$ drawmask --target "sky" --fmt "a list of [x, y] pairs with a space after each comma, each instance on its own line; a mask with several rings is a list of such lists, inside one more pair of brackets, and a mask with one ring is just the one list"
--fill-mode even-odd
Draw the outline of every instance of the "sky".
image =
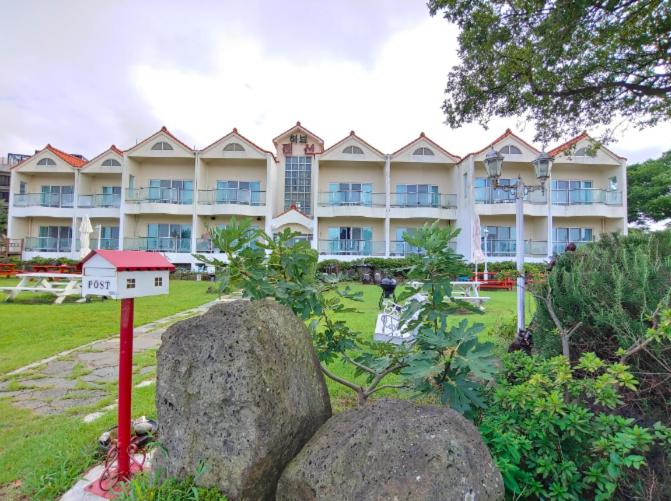
[[[493, 119], [486, 130], [474, 123], [455, 130], [445, 125], [441, 109], [448, 70], [457, 63], [457, 30], [440, 17], [430, 18], [425, 0], [295, 0], [143, 1], [105, 0], [0, 0], [0, 72], [0, 153], [31, 153], [47, 144], [92, 158], [114, 143], [125, 150], [164, 126], [186, 143], [201, 149], [236, 128], [245, 136], [271, 150], [273, 138], [300, 120], [303, 125], [324, 139], [327, 147], [353, 131], [383, 152], [392, 153], [424, 132], [450, 152], [461, 156], [485, 146], [509, 127], [530, 141], [534, 127], [514, 119]], [[671, 123], [642, 131], [621, 126], [610, 148], [634, 162], [657, 156], [671, 148]]]

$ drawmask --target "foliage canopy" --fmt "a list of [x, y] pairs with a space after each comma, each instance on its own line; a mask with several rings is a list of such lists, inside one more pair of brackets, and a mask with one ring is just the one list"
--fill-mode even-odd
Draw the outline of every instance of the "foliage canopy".
[[627, 170], [628, 218], [629, 222], [644, 222], [648, 220], [658, 221], [671, 217], [671, 151], [667, 151], [660, 158], [647, 160], [647, 161], [629, 166]]

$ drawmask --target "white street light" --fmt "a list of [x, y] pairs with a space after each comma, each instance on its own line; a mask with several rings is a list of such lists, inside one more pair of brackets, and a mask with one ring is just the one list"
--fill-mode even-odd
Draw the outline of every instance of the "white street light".
[[524, 265], [524, 252], [525, 254], [523, 207], [524, 198], [527, 193], [538, 190], [545, 191], [545, 183], [550, 176], [553, 158], [543, 150], [536, 159], [532, 161], [536, 176], [541, 185], [525, 185], [518, 174], [517, 184], [501, 186], [498, 181], [502, 173], [503, 156], [498, 152], [492, 149], [485, 155], [484, 164], [493, 189], [500, 189], [515, 195], [516, 205], [516, 250], [517, 284], [517, 328], [519, 333], [525, 329], [525, 288]]

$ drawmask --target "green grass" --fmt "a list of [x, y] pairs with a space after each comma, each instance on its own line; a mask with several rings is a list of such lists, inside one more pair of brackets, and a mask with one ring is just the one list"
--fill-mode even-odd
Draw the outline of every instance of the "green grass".
[[[95, 340], [112, 336], [118, 332], [120, 308], [119, 301], [95, 299], [88, 303], [76, 303], [70, 300], [60, 305], [53, 305], [53, 296], [22, 293], [11, 303], [4, 302], [5, 294], [0, 294], [0, 330], [0, 375], [28, 364], [69, 349], [74, 348]], [[134, 324], [138, 326], [199, 305], [214, 299], [215, 296], [206, 292], [210, 284], [205, 282], [173, 280], [170, 284], [170, 295], [141, 298], [136, 300]], [[16, 285], [17, 279], [0, 279], [0, 286]]]
[[[8, 401], [0, 397], [0, 499], [56, 499], [75, 482], [84, 471], [101, 460], [96, 447], [97, 436], [115, 424], [116, 410], [111, 410], [93, 423], [85, 424], [81, 421], [82, 408], [59, 416], [41, 417], [11, 406]], [[26, 303], [0, 304], [0, 315], [3, 328], [0, 335], [0, 350], [7, 349], [13, 350], [11, 355], [1, 351], [5, 367], [16, 367], [55, 353], [113, 333], [118, 327], [118, 302], [102, 301], [87, 304], [67, 304], [59, 306]], [[214, 297], [206, 294], [207, 283], [174, 281], [171, 285], [171, 293], [169, 297], [147, 298], [137, 301], [136, 324], [147, 322], [210, 300]], [[486, 305], [486, 313], [454, 316], [453, 323], [465, 318], [484, 324], [483, 339], [490, 336], [489, 329], [513, 317], [515, 310], [515, 292], [482, 292], [492, 298]], [[363, 292], [364, 302], [353, 303], [360, 313], [346, 313], [342, 318], [372, 339], [378, 309], [379, 287], [354, 284], [354, 288]], [[155, 416], [155, 385], [133, 389], [133, 416]], [[351, 391], [335, 383], [327, 381], [335, 411], [355, 404], [355, 400]], [[135, 357], [135, 373], [142, 367], [153, 364], [156, 354], [153, 349]], [[113, 402], [115, 390], [112, 384], [106, 388], [110, 396], [94, 408], [84, 410], [91, 413]], [[340, 375], [349, 378], [354, 374], [351, 368], [335, 362], [331, 368]], [[134, 383], [151, 378], [152, 374], [134, 377]], [[23, 362], [9, 363], [7, 359], [14, 361], [14, 357], [22, 357]], [[11, 323], [13, 327], [12, 334], [4, 327]], [[81, 368], [74, 368], [73, 373], [81, 372]]]

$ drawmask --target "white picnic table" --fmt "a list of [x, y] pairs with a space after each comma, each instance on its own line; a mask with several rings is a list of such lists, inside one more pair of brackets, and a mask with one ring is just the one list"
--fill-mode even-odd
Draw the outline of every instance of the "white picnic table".
[[[477, 306], [482, 308], [483, 304], [490, 299], [490, 297], [484, 296], [480, 296], [479, 291], [482, 282], [478, 281], [451, 281], [452, 289], [452, 296], [454, 299], [458, 299], [475, 304]], [[414, 281], [408, 284], [414, 287], [421, 287], [421, 282]]]
[[6, 301], [13, 300], [21, 292], [47, 293], [52, 294], [56, 297], [54, 304], [61, 304], [68, 295], [81, 295], [81, 286], [82, 274], [50, 273], [44, 273], [23, 273], [15, 275], [21, 279], [16, 286], [10, 286], [0, 287], [0, 289], [8, 294]]

